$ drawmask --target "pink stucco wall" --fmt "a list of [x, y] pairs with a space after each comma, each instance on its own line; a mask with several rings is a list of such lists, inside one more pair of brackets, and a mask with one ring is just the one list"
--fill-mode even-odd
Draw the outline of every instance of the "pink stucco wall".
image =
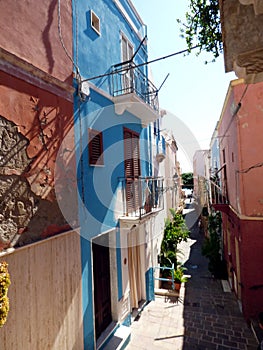
[[242, 100], [242, 106], [237, 115], [238, 142], [239, 146], [239, 170], [240, 172], [238, 178], [240, 185], [239, 191], [240, 193], [240, 205], [242, 214], [255, 217], [263, 217], [263, 188], [262, 184], [263, 174], [262, 143], [263, 117], [263, 83], [259, 83], [257, 84], [250, 84], [246, 89], [246, 86], [242, 84], [235, 87], [234, 91], [235, 99], [237, 102], [245, 92], [245, 94]]
[[[263, 189], [261, 185], [261, 180], [263, 177], [263, 166], [259, 166], [262, 161], [261, 149], [263, 124], [263, 83], [251, 84], [246, 89], [246, 85], [242, 83], [235, 83], [229, 90], [219, 127], [220, 152], [221, 162], [223, 166], [223, 149], [225, 152], [225, 159], [227, 180], [228, 194], [230, 204], [236, 211], [243, 215], [259, 217], [263, 215]], [[236, 114], [235, 113], [237, 106], [241, 99], [241, 106]], [[256, 167], [250, 170], [248, 169], [253, 166]]]
[[[237, 276], [240, 268], [240, 277], [237, 283], [238, 292], [242, 302], [243, 312], [246, 319], [257, 316], [258, 312], [263, 308], [263, 283], [261, 267], [263, 263], [262, 255], [263, 237], [263, 188], [262, 184], [263, 172], [262, 145], [263, 115], [263, 83], [248, 85], [239, 80], [231, 83], [225, 102], [219, 125], [220, 150], [221, 164], [223, 166], [223, 150], [225, 150], [225, 164], [229, 204], [228, 211], [223, 214], [224, 246], [224, 254], [228, 264], [229, 278], [233, 282], [233, 272]], [[235, 108], [241, 103], [240, 109]]]
[[[54, 187], [54, 172], [57, 154], [62, 140], [73, 125], [73, 113], [72, 62], [65, 52], [64, 45], [67, 51], [68, 55], [72, 57], [72, 2], [68, 0], [61, 1], [60, 12], [58, 17], [58, 1], [54, 0], [40, 1], [29, 0], [25, 1], [14, 1], [9, 0], [0, 2], [0, 12], [2, 16], [0, 23], [0, 127], [0, 191], [2, 195], [0, 225], [0, 249], [9, 245], [23, 245], [69, 229], [69, 225], [64, 218], [58, 205]], [[66, 155], [71, 159], [74, 170], [73, 140]], [[7, 233], [2, 227], [8, 227]], [[62, 38], [58, 35], [61, 29]]]
[[[62, 81], [66, 81], [71, 78], [72, 70], [72, 65], [63, 48], [59, 38], [58, 5], [58, 1], [54, 0], [42, 1], [29, 0], [25, 1], [15, 1], [8, 0], [0, 2], [0, 11], [1, 15], [0, 28], [0, 47], [49, 74]], [[70, 0], [61, 1], [61, 26], [64, 44], [71, 56], [72, 53], [72, 6]]]

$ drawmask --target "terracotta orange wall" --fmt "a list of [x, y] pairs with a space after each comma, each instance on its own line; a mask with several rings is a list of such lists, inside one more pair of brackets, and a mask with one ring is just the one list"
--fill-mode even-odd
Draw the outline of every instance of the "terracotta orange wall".
[[[0, 47], [26, 61], [36, 67], [48, 73], [62, 81], [68, 80], [72, 72], [72, 65], [63, 48], [59, 39], [58, 28], [58, 17], [57, 13], [58, 7], [58, 1], [54, 0], [40, 1], [31, 0], [23, 1], [15, 1], [7, 0], [5, 1], [0, 1], [0, 12], [2, 16], [0, 23]], [[61, 26], [64, 43], [69, 53], [72, 54], [72, 6], [70, 0], [63, 0], [61, 3]]]
[[[240, 267], [240, 276], [239, 287], [241, 292], [242, 306], [244, 315], [246, 319], [253, 317], [257, 317], [259, 310], [263, 310], [263, 288], [262, 267], [263, 225], [263, 221], [249, 220], [241, 220], [230, 210], [229, 215], [223, 214], [224, 238], [224, 255], [228, 265], [229, 269], [234, 269], [236, 276], [238, 268], [236, 264], [236, 256], [235, 239], [236, 237], [239, 243]], [[229, 248], [226, 232], [227, 226], [230, 233], [230, 246]], [[230, 270], [229, 278], [232, 279], [232, 275]]]
[[[260, 165], [244, 173], [239, 175], [241, 213], [248, 216], [263, 217], [263, 188], [262, 184], [263, 174], [262, 144], [263, 120], [263, 83], [249, 84], [242, 101], [242, 106], [237, 115], [237, 121], [239, 137], [239, 158], [240, 170], [246, 170], [256, 165]], [[246, 88], [244, 84], [234, 87], [235, 100], [239, 101]]]
[[[30, 164], [26, 170], [18, 173], [15, 165], [12, 169], [10, 165], [6, 167], [5, 174], [12, 176], [15, 174], [21, 177], [21, 179], [26, 179], [35, 198], [35, 204], [37, 211], [25, 229], [24, 240], [21, 244], [28, 243], [64, 230], [68, 228], [67, 223], [62, 216], [57, 204], [54, 188], [54, 171], [56, 158], [59, 147], [63, 139], [73, 125], [73, 104], [66, 100], [51, 93], [29, 84], [22, 81], [5, 73], [0, 72], [0, 116], [13, 123], [16, 127], [17, 132], [28, 140], [28, 145], [26, 148], [27, 155], [30, 159]], [[72, 144], [68, 145], [67, 153], [68, 161], [72, 161], [72, 171], [74, 177], [74, 145], [72, 139]], [[17, 155], [21, 151], [18, 148]], [[28, 203], [24, 200], [25, 205]]]
[[241, 281], [243, 285], [242, 291], [243, 305], [245, 316], [253, 317], [257, 317], [259, 311], [263, 310], [263, 283], [262, 264], [263, 230], [263, 221], [246, 220], [242, 220], [241, 233], [242, 244], [240, 245], [241, 265]]

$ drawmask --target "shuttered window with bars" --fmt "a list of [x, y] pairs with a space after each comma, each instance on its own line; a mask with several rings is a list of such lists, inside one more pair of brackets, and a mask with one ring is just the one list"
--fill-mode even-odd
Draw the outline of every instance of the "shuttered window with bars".
[[125, 159], [124, 163], [125, 167], [126, 191], [126, 210], [128, 214], [137, 210], [140, 206], [140, 185], [139, 181], [140, 171], [140, 163], [139, 140], [139, 134], [129, 129], [124, 128], [124, 153]]
[[89, 161], [90, 165], [102, 165], [104, 164], [103, 155], [103, 141], [102, 132], [96, 130], [90, 129], [89, 130]]

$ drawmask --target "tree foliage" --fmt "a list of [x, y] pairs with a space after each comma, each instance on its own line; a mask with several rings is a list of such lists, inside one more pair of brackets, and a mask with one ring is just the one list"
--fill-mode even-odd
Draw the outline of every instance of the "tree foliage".
[[193, 187], [193, 173], [191, 172], [187, 173], [184, 173], [182, 174], [183, 186], [186, 188], [192, 189]]
[[181, 35], [186, 41], [189, 52], [191, 52], [191, 49], [197, 45], [200, 47], [198, 54], [204, 51], [214, 54], [213, 55], [216, 59], [223, 50], [222, 36], [221, 29], [219, 6], [219, 0], [190, 0], [189, 11], [185, 15], [185, 22], [179, 19], [176, 21], [182, 25], [181, 31]]

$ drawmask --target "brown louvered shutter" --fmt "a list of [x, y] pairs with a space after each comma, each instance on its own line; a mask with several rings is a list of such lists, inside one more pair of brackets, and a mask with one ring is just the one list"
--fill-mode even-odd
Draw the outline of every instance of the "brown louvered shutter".
[[97, 131], [92, 129], [89, 129], [89, 161], [90, 165], [102, 165], [104, 164], [103, 157], [103, 145], [102, 132]]
[[136, 133], [130, 130], [125, 128], [124, 131], [124, 143], [125, 167], [126, 189], [126, 195], [127, 209], [128, 213], [132, 212], [139, 208], [140, 201], [139, 198], [139, 185], [140, 167], [139, 144], [139, 134]]

